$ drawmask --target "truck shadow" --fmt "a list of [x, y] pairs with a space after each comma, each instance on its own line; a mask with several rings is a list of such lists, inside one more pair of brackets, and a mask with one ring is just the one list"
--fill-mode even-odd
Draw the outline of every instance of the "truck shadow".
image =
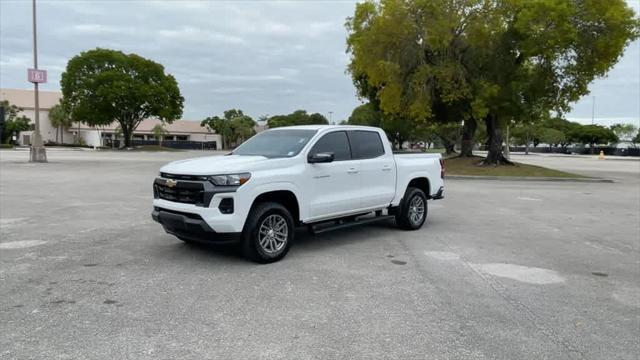
[[[315, 253], [321, 253], [336, 247], [361, 243], [374, 240], [375, 238], [388, 236], [391, 231], [397, 231], [395, 224], [392, 220], [374, 223], [358, 225], [353, 227], [335, 230], [319, 234], [312, 234], [304, 227], [300, 227], [296, 229], [295, 236], [291, 251], [287, 256], [296, 256], [296, 254]], [[199, 243], [185, 243], [175, 238], [175, 245], [171, 247], [174, 256], [178, 256], [195, 260], [209, 262], [213, 260], [217, 262], [222, 262], [227, 264], [241, 262], [250, 262], [241, 255], [240, 245], [226, 245]]]

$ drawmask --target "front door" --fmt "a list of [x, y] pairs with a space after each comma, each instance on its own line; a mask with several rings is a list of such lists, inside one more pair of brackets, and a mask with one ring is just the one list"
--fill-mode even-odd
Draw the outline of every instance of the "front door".
[[352, 160], [351, 151], [346, 131], [335, 131], [323, 135], [312, 147], [308, 154], [323, 153], [333, 153], [334, 161], [327, 163], [306, 163], [309, 198], [308, 206], [310, 220], [319, 220], [349, 213], [360, 208], [360, 192], [361, 184], [359, 160]]

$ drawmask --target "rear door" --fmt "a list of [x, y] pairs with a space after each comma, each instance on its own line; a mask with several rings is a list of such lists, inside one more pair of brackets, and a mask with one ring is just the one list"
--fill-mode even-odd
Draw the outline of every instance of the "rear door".
[[352, 159], [350, 145], [346, 131], [334, 131], [325, 134], [313, 145], [307, 155], [317, 153], [334, 153], [334, 161], [329, 163], [306, 163], [308, 180], [309, 218], [317, 219], [341, 215], [357, 209], [361, 207], [359, 197], [361, 185], [361, 179], [359, 171], [359, 161]]
[[380, 135], [377, 131], [357, 130], [350, 130], [348, 134], [352, 150], [353, 157], [360, 161], [361, 187], [359, 193], [361, 197], [360, 204], [362, 208], [386, 207], [390, 204], [395, 195], [395, 183], [396, 179], [395, 162], [392, 153], [386, 154]]

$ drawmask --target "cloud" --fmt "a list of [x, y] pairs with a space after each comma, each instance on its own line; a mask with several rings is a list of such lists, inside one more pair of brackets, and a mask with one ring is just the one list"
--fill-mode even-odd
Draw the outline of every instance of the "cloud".
[[228, 34], [217, 33], [217, 32], [201, 29], [190, 26], [184, 26], [177, 29], [164, 29], [158, 31], [158, 35], [165, 38], [176, 41], [185, 42], [208, 43], [217, 43], [240, 44], [244, 42], [244, 41], [241, 37]]
[[[345, 52], [345, 19], [354, 13], [355, 1], [119, 1], [85, 1], [38, 1], [39, 66], [49, 71], [49, 83], [42, 85], [45, 90], [58, 90], [60, 75], [69, 59], [83, 51], [98, 47], [111, 48], [141, 55], [164, 65], [167, 72], [175, 75], [186, 102], [184, 118], [196, 120], [233, 108], [240, 108], [253, 116], [287, 113], [301, 108], [327, 115], [332, 110], [334, 120], [346, 119], [359, 103], [351, 80], [345, 70], [349, 60]], [[31, 1], [0, 1], [0, 79], [2, 87], [31, 88], [25, 78], [26, 69], [32, 65], [31, 40]], [[608, 77], [595, 81], [589, 88], [596, 97], [596, 118], [637, 119], [640, 115], [640, 45], [635, 41]], [[575, 104], [570, 117], [591, 119], [591, 95]], [[638, 10], [640, 2], [634, 0], [630, 4]]]

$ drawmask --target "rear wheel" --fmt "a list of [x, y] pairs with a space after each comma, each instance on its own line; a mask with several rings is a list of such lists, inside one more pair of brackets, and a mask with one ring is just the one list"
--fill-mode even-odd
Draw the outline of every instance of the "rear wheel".
[[422, 227], [426, 219], [427, 213], [427, 199], [425, 193], [420, 189], [412, 187], [408, 187], [406, 191], [400, 206], [395, 215], [397, 225], [401, 228], [407, 230], [416, 230]]
[[286, 208], [279, 203], [269, 202], [265, 202], [257, 205], [252, 209], [247, 220], [243, 234], [243, 254], [251, 260], [261, 263], [268, 263], [277, 261], [283, 258], [288, 252], [292, 242], [294, 233], [294, 229], [292, 216]]

